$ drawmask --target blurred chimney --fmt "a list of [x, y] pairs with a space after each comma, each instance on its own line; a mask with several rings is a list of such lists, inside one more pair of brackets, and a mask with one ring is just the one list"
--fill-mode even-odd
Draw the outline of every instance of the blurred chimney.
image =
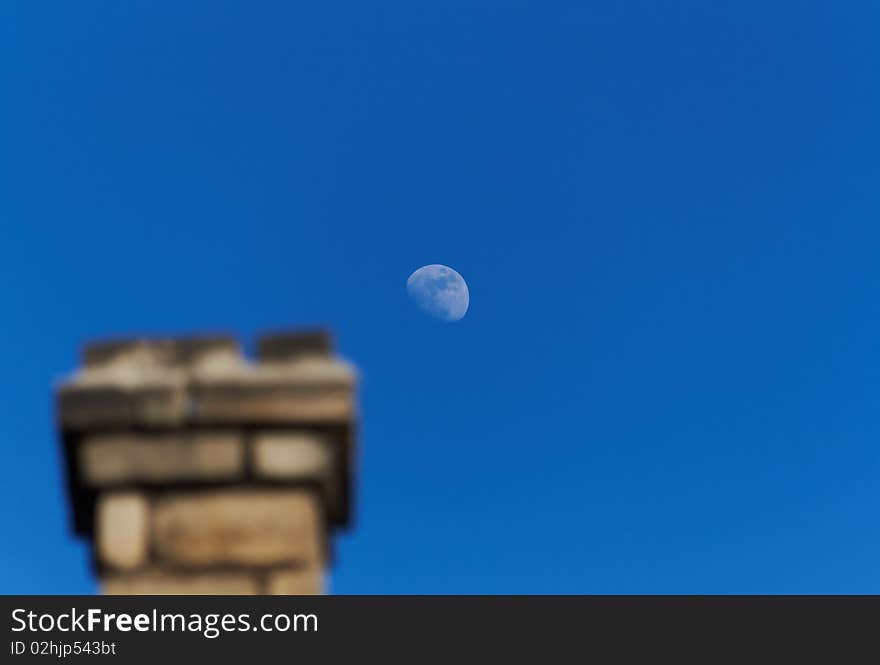
[[348, 525], [351, 513], [355, 375], [353, 367], [333, 356], [331, 337], [324, 331], [272, 334], [259, 340], [256, 362], [244, 359], [234, 338], [131, 339], [87, 345], [82, 367], [60, 384], [56, 396], [57, 413], [68, 473], [68, 484], [75, 533], [91, 539], [94, 565], [104, 594], [179, 594], [322, 593], [334, 532]]

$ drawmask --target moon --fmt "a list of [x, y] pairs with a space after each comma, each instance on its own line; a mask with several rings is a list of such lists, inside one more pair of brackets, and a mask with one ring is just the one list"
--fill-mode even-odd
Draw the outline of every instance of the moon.
[[416, 270], [409, 276], [406, 286], [407, 292], [411, 299], [425, 312], [434, 317], [447, 322], [453, 322], [461, 320], [465, 315], [469, 306], [469, 292], [466, 282], [458, 272], [448, 266], [437, 264], [430, 264]]

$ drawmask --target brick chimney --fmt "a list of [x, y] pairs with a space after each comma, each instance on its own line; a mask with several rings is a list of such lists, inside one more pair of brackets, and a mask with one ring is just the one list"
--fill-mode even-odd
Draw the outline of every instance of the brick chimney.
[[323, 330], [268, 335], [259, 340], [256, 362], [245, 360], [234, 338], [131, 339], [90, 344], [84, 349], [83, 366], [59, 385], [56, 394], [57, 415], [66, 462], [74, 531], [91, 539], [94, 567], [104, 594], [307, 594], [324, 592], [324, 571], [332, 557], [332, 532], [349, 524], [351, 509], [355, 412], [355, 371], [333, 355], [331, 337]]

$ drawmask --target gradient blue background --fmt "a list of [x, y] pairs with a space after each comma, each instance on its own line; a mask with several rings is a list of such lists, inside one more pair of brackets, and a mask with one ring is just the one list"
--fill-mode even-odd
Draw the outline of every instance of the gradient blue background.
[[[341, 539], [331, 587], [338, 593], [880, 592], [880, 39], [880, 10], [874, 2], [496, 2], [268, 3], [33, 0], [0, 6], [0, 252], [3, 364], [0, 385], [0, 593], [92, 591], [85, 547], [70, 535], [52, 415], [51, 381], [76, 365], [79, 344], [95, 336], [228, 330], [251, 339], [259, 329], [328, 322], [338, 334], [340, 350], [362, 368], [362, 456], [357, 528]], [[471, 284], [471, 309], [462, 323], [444, 324], [426, 318], [406, 299], [405, 282], [412, 269], [434, 261], [454, 266]]]

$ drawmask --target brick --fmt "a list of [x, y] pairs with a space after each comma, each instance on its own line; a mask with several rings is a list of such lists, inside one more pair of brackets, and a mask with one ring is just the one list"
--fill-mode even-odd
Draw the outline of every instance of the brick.
[[260, 361], [267, 362], [284, 362], [301, 359], [305, 357], [329, 357], [333, 350], [333, 337], [327, 330], [312, 330], [277, 333], [262, 336], [258, 341], [257, 356]]
[[193, 393], [195, 421], [200, 423], [253, 424], [265, 423], [282, 424], [342, 424], [350, 422], [354, 416], [353, 392], [356, 380], [355, 370], [347, 363], [333, 359], [321, 359], [312, 357], [288, 364], [278, 363], [253, 366], [242, 365], [197, 375]]
[[84, 429], [97, 426], [126, 426], [132, 423], [131, 406], [128, 393], [124, 388], [111, 386], [93, 387], [66, 385], [57, 392], [58, 418], [65, 429]]
[[61, 387], [57, 394], [59, 419], [64, 429], [81, 430], [92, 428], [121, 427], [134, 425], [157, 426], [182, 425], [188, 414], [187, 410], [189, 403], [182, 379], [158, 382], [128, 383], [71, 383]]
[[148, 427], [181, 425], [185, 422], [189, 414], [189, 400], [184, 379], [179, 376], [160, 381], [144, 382], [135, 386], [130, 391], [130, 401], [131, 417], [134, 424]]
[[164, 497], [156, 503], [153, 525], [154, 548], [161, 560], [183, 566], [309, 564], [320, 561], [323, 555], [324, 527], [319, 501], [314, 493], [306, 490], [220, 490], [202, 493], [180, 493]]
[[147, 338], [128, 338], [100, 341], [88, 344], [83, 351], [83, 362], [87, 369], [102, 369], [126, 367], [143, 369], [151, 368], [191, 366], [199, 364], [206, 358], [218, 354], [239, 357], [240, 353], [238, 342], [234, 337], [227, 335], [202, 335], [191, 337]]
[[112, 367], [142, 367], [161, 363], [168, 352], [159, 341], [139, 338], [118, 338], [120, 339], [101, 340], [87, 344], [82, 351], [82, 357], [85, 367], [91, 369], [106, 369]]
[[102, 564], [119, 569], [131, 569], [139, 567], [146, 562], [148, 554], [149, 519], [149, 506], [146, 498], [137, 492], [102, 494], [96, 505], [97, 540], [96, 549], [98, 557]]
[[355, 415], [350, 389], [345, 387], [305, 387], [298, 385], [274, 385], [240, 384], [234, 383], [205, 385], [199, 387], [196, 421], [205, 424], [262, 423], [309, 424], [342, 423], [350, 421]]
[[255, 435], [254, 444], [254, 471], [260, 476], [276, 479], [327, 479], [332, 470], [332, 452], [326, 438], [319, 435], [306, 432], [268, 432]]
[[218, 358], [239, 360], [241, 356], [238, 341], [233, 337], [225, 335], [214, 335], [212, 336], [180, 337], [168, 340], [169, 354], [169, 362], [176, 365], [194, 367]]
[[101, 590], [103, 594], [114, 595], [252, 595], [260, 591], [255, 577], [246, 573], [215, 572], [196, 574], [186, 574], [158, 571], [150, 571], [142, 573], [104, 576], [101, 581]]
[[244, 464], [243, 445], [240, 434], [232, 432], [207, 432], [146, 434], [124, 433], [94, 435], [86, 438], [80, 445], [78, 453], [80, 478], [88, 485], [99, 486], [136, 482], [159, 483], [175, 481], [210, 481], [234, 478], [242, 475]]
[[296, 568], [273, 571], [268, 575], [267, 584], [267, 593], [273, 595], [320, 595], [326, 593], [324, 572], [322, 568], [317, 566]]

